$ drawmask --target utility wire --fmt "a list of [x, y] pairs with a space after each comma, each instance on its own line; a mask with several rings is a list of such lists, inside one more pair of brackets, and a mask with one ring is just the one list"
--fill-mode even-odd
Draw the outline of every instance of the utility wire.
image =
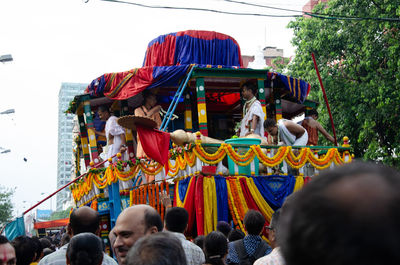
[[282, 8], [263, 5], [246, 2], [234, 0], [222, 0], [222, 1], [239, 4], [251, 6], [284, 11], [301, 13], [317, 18], [325, 19], [342, 20], [369, 20], [386, 21], [399, 22], [400, 18], [391, 18], [383, 17], [385, 18], [375, 17], [364, 17], [346, 16], [331, 14], [327, 14], [311, 12], [305, 12], [298, 10]]
[[[384, 22], [400, 22], [400, 18], [396, 18], [382, 17], [384, 18], [376, 17], [361, 17], [347, 16], [328, 14], [317, 13], [305, 12], [297, 10], [281, 8], [262, 5], [245, 2], [233, 0], [223, 0], [223, 1], [240, 4], [252, 6], [292, 12], [298, 12], [312, 17], [321, 19], [340, 20], [370, 20]], [[182, 10], [197, 11], [210, 12], [223, 14], [234, 15], [256, 16], [267, 17], [301, 17], [304, 15], [277, 15], [256, 13], [252, 13], [232, 12], [212, 9], [202, 8], [181, 7], [169, 6], [158, 6], [148, 5], [120, 0], [99, 0], [101, 1], [118, 3], [127, 4], [133, 5], [141, 7], [157, 9], [165, 9]]]
[[301, 17], [301, 15], [274, 15], [270, 14], [250, 13], [233, 12], [218, 10], [202, 8], [181, 7], [167, 6], [154, 6], [146, 5], [138, 3], [131, 2], [120, 0], [101, 0], [99, 1], [111, 2], [127, 4], [143, 7], [147, 8], [162, 9], [172, 9], [179, 10], [200, 11], [217, 13], [233, 15], [241, 15], [252, 16], [273, 17]]

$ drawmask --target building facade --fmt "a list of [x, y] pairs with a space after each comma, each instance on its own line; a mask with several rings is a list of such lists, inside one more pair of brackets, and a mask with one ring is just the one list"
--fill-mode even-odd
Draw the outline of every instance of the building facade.
[[[71, 181], [71, 172], [73, 168], [72, 158], [73, 156], [73, 136], [74, 114], [65, 114], [65, 112], [69, 106], [69, 102], [73, 99], [75, 95], [82, 94], [87, 86], [87, 84], [75, 83], [62, 83], [59, 93], [58, 102], [58, 151], [57, 174], [57, 189]], [[57, 194], [56, 203], [56, 210], [59, 211], [64, 210], [65, 207], [71, 199], [71, 196], [68, 187]]]

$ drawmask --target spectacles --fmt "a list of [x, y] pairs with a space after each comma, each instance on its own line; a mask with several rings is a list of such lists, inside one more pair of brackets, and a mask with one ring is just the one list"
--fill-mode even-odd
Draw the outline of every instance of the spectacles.
[[269, 230], [273, 230], [275, 229], [271, 226], [265, 226], [265, 229]]

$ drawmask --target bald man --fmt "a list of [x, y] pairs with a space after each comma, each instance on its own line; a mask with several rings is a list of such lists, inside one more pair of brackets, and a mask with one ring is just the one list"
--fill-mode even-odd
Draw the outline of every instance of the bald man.
[[162, 231], [163, 226], [161, 218], [157, 211], [153, 208], [147, 205], [137, 205], [127, 208], [118, 216], [115, 227], [113, 228], [112, 232], [115, 238], [114, 243], [112, 247], [118, 260], [118, 264], [123, 265], [127, 265], [126, 257], [129, 250], [141, 237]]
[[[67, 229], [67, 231], [71, 238], [75, 235], [86, 232], [95, 234], [95, 235], [99, 236], [100, 228], [100, 220], [98, 212], [91, 208], [86, 206], [83, 206], [73, 211], [70, 216], [70, 220]], [[55, 252], [44, 257], [39, 263], [39, 265], [62, 265], [66, 264], [66, 255], [68, 244], [66, 244]], [[104, 253], [102, 265], [116, 265], [117, 263], [110, 257]]]

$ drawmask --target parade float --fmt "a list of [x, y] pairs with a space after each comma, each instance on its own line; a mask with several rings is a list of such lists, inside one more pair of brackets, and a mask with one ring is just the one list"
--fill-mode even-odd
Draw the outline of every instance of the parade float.
[[[302, 188], [313, 176], [307, 174], [306, 167], [313, 168], [314, 175], [322, 171], [351, 161], [350, 147], [346, 138], [342, 146], [286, 146], [268, 145], [266, 141], [254, 138], [230, 138], [235, 134], [233, 129], [236, 122], [242, 118], [242, 101], [240, 97], [240, 85], [250, 79], [258, 85], [258, 98], [267, 117], [292, 119], [311, 108], [316, 108], [318, 103], [306, 99], [311, 86], [303, 80], [266, 70], [244, 68], [238, 43], [231, 36], [209, 31], [183, 31], [160, 36], [149, 43], [146, 53], [143, 67], [123, 72], [105, 74], [93, 80], [83, 95], [77, 95], [70, 104], [69, 112], [76, 114], [80, 133], [75, 142], [76, 174], [86, 174], [70, 187], [76, 206], [88, 205], [98, 210], [102, 217], [102, 234], [104, 238], [113, 226], [119, 213], [125, 208], [135, 204], [150, 204], [164, 217], [165, 209], [159, 200], [161, 191], [170, 194], [174, 205], [186, 208], [189, 213], [187, 236], [205, 235], [216, 229], [217, 221], [227, 221], [235, 227], [243, 230], [243, 218], [248, 209], [258, 209], [265, 217], [268, 223], [274, 211], [280, 208], [285, 198], [295, 191]], [[169, 132], [170, 141], [159, 145], [167, 146], [167, 155], [160, 151], [160, 157], [136, 157], [134, 147], [136, 135], [135, 127], [130, 125], [134, 111], [142, 102], [142, 91], [149, 89], [156, 93], [158, 102], [164, 110], [161, 131]], [[118, 155], [118, 160], [104, 167], [99, 152], [95, 131], [97, 107], [107, 105], [119, 119], [119, 124], [126, 126], [127, 160]], [[145, 174], [153, 176], [154, 181], [146, 182]]]

